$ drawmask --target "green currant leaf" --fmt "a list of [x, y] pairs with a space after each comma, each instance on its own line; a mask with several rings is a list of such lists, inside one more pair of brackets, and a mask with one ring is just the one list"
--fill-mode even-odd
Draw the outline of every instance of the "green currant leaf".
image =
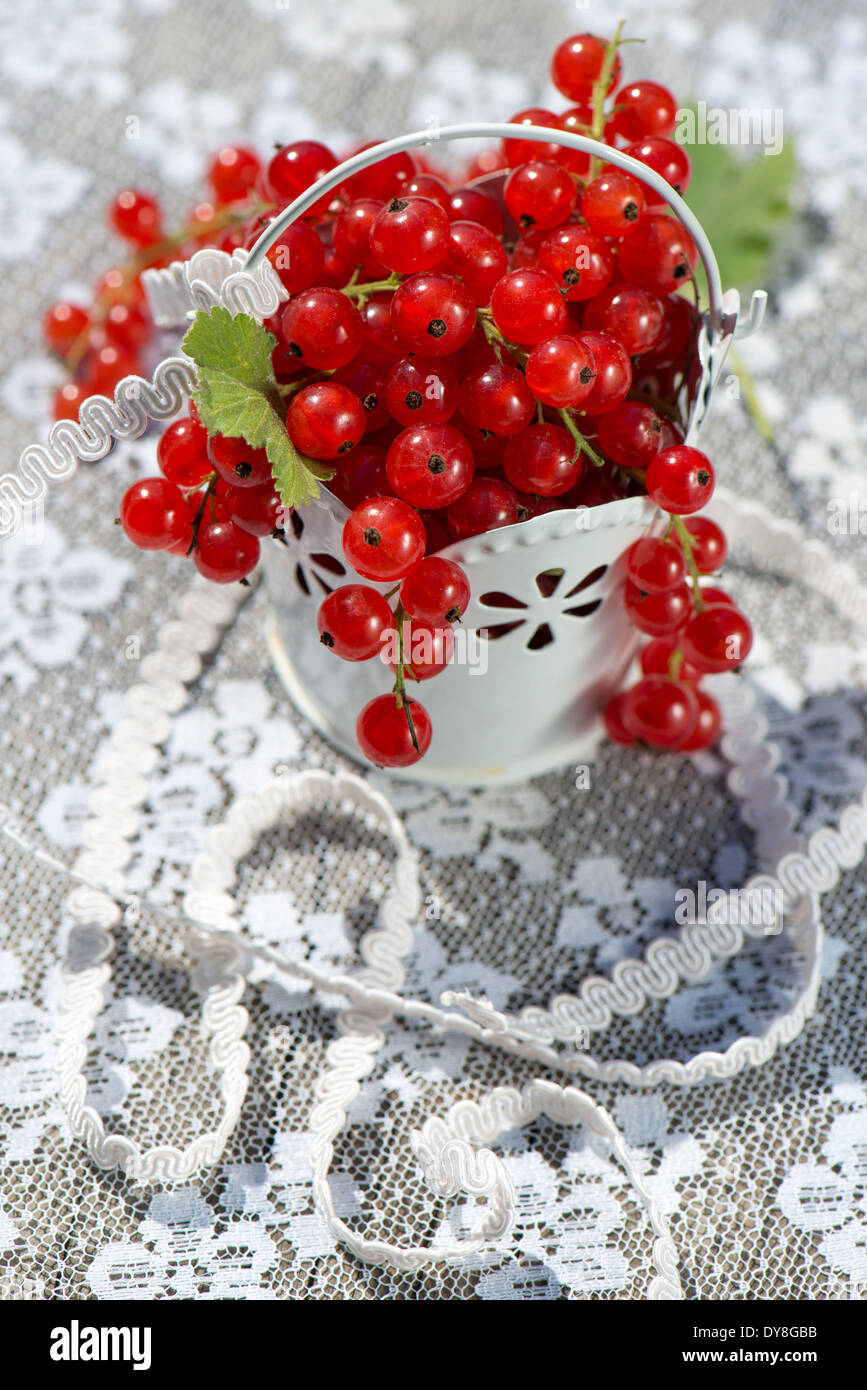
[[198, 388], [193, 397], [208, 433], [243, 438], [251, 448], [264, 448], [272, 467], [272, 474], [285, 507], [298, 507], [319, 496], [319, 483], [332, 478], [334, 470], [297, 452], [286, 429], [285, 410], [272, 368], [271, 355], [277, 339], [247, 314], [234, 315], [220, 306], [198, 312], [185, 337], [182, 347], [198, 366]]
[[685, 198], [702, 224], [711, 242], [719, 267], [724, 288], [736, 288], [743, 293], [766, 285], [770, 277], [772, 260], [783, 228], [793, 215], [790, 200], [791, 189], [796, 170], [796, 156], [793, 142], [789, 138], [777, 155], [766, 155], [762, 152], [748, 158], [741, 158], [725, 145], [691, 144], [686, 147], [692, 166], [692, 174]]

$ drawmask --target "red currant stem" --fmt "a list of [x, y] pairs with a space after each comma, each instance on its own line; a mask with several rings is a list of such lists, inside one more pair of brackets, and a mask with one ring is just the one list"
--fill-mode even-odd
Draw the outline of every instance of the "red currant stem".
[[376, 293], [396, 290], [402, 282], [403, 277], [393, 273], [388, 278], [381, 280], [354, 284], [350, 282], [341, 292], [351, 298], [358, 298], [362, 303], [371, 295]]
[[700, 612], [705, 603], [701, 596], [700, 573], [693, 554], [693, 538], [681, 517], [677, 515], [672, 515], [670, 525], [680, 542], [688, 568], [693, 591], [693, 600], [695, 609]]
[[630, 388], [627, 399], [651, 406], [656, 413], [664, 415], [678, 425], [683, 425], [681, 413], [676, 406], [651, 393]]
[[403, 710], [414, 749], [421, 757], [421, 752], [413, 722], [410, 707], [410, 702], [406, 695], [405, 686], [405, 678], [408, 670], [411, 678], [415, 678], [407, 666], [404, 659], [404, 622], [407, 615], [399, 602], [394, 611], [394, 618], [397, 626], [398, 640], [398, 658], [395, 671], [395, 679], [393, 689], [397, 708]]
[[[599, 76], [593, 86], [592, 99], [592, 118], [591, 133], [593, 138], [602, 141], [606, 119], [604, 109], [605, 101], [613, 72], [624, 23], [620, 21], [607, 45], [605, 55]], [[596, 177], [601, 167], [601, 162], [597, 156], [592, 156], [589, 175], [591, 181]]]
[[540, 425], [544, 425], [545, 423], [544, 406], [541, 400], [537, 398], [536, 405], [537, 420]]
[[288, 383], [276, 385], [280, 395], [285, 398], [292, 395], [306, 386], [321, 380], [329, 379], [333, 374], [336, 369], [326, 369], [310, 374]]
[[358, 281], [360, 273], [360, 266], [356, 266], [352, 273], [352, 274], [343, 289], [345, 291], [354, 287]]
[[190, 544], [186, 553], [188, 557], [197, 547], [198, 534], [209, 497], [213, 498], [216, 485], [216, 473], [212, 473], [202, 493], [202, 499], [192, 522], [192, 532]]
[[577, 459], [579, 453], [583, 451], [590, 459], [593, 464], [598, 467], [605, 467], [605, 461], [592, 447], [579, 430], [570, 416], [567, 408], [560, 408], [557, 413], [576, 444], [576, 448], [572, 460]]
[[731, 351], [731, 360], [742, 389], [742, 403], [764, 442], [772, 443], [774, 439], [774, 430], [763, 409], [759, 400], [754, 380], [738, 352], [732, 346]]
[[670, 656], [668, 666], [668, 674], [670, 679], [674, 680], [678, 679], [683, 662], [683, 652], [680, 646], [676, 646]]
[[384, 594], [384, 598], [388, 600], [400, 590], [402, 581], [400, 581]]

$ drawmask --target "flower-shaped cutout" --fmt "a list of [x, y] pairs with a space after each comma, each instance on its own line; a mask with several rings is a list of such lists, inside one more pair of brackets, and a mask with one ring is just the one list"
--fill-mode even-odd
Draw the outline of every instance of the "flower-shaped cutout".
[[307, 597], [317, 597], [321, 594], [330, 594], [335, 586], [334, 580], [346, 575], [346, 567], [338, 558], [325, 551], [313, 551], [307, 550], [302, 540], [305, 527], [303, 520], [295, 510], [290, 513], [290, 525], [296, 541], [300, 543], [298, 550], [300, 557], [295, 566], [295, 578], [298, 586]]
[[[502, 591], [489, 591], [482, 594], [478, 600], [481, 607], [497, 611], [504, 615], [503, 620], [488, 626], [479, 628], [478, 635], [494, 641], [522, 627], [531, 626], [530, 634], [524, 645], [527, 651], [539, 651], [555, 641], [555, 621], [561, 617], [574, 618], [586, 618], [596, 611], [603, 601], [601, 597], [587, 597], [587, 592], [603, 578], [608, 567], [604, 565], [597, 567], [563, 593], [565, 574], [564, 568], [551, 568], [535, 575], [536, 594], [526, 601]], [[514, 615], [506, 619], [506, 613]]]

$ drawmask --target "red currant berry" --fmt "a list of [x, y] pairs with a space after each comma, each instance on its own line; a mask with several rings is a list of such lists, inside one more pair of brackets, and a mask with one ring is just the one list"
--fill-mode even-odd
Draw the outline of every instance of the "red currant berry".
[[260, 553], [260, 544], [257, 537], [238, 527], [234, 522], [227, 519], [204, 520], [199, 527], [193, 557], [197, 569], [204, 578], [219, 583], [230, 583], [242, 579], [256, 567]]
[[79, 411], [82, 404], [88, 397], [88, 391], [78, 382], [69, 381], [59, 388], [55, 394], [53, 402], [53, 414], [55, 421], [66, 420], [78, 421]]
[[322, 381], [305, 386], [292, 397], [287, 416], [287, 428], [292, 442], [301, 453], [315, 459], [333, 459], [350, 451], [360, 440], [364, 433], [366, 420], [364, 408], [358, 396], [346, 386], [332, 381]]
[[[566, 132], [587, 136], [591, 133], [593, 117], [592, 103], [581, 103], [568, 109], [560, 114], [558, 119], [561, 129]], [[565, 168], [582, 180], [586, 179], [591, 166], [591, 155], [561, 146], [558, 151], [557, 160]]]
[[467, 343], [476, 325], [476, 306], [467, 287], [454, 276], [433, 272], [412, 276], [401, 284], [394, 294], [391, 304], [391, 324], [397, 336], [410, 350], [426, 355], [440, 357], [454, 352]]
[[226, 146], [218, 151], [207, 170], [207, 178], [217, 202], [223, 205], [245, 199], [250, 195], [261, 172], [261, 163], [255, 151], [243, 146]]
[[115, 304], [110, 307], [103, 322], [103, 329], [108, 342], [129, 354], [133, 354], [146, 343], [150, 336], [151, 326], [149, 319], [142, 309], [132, 304]]
[[457, 377], [449, 364], [439, 359], [412, 356], [395, 363], [387, 373], [384, 383], [384, 400], [393, 418], [405, 426], [448, 421], [457, 407], [459, 394]]
[[[595, 82], [601, 77], [607, 46], [604, 41], [591, 34], [579, 34], [564, 40], [556, 49], [551, 62], [551, 79], [561, 93], [573, 102], [585, 102], [591, 99]], [[615, 59], [606, 95], [612, 91], [619, 79], [622, 65], [618, 54]]]
[[283, 335], [291, 353], [309, 367], [320, 370], [340, 367], [352, 359], [360, 348], [363, 336], [363, 324], [358, 311], [348, 298], [339, 291], [328, 287], [319, 287], [304, 291], [291, 300], [283, 314], [281, 323]]
[[226, 486], [220, 499], [226, 516], [233, 521], [236, 526], [254, 536], [281, 535], [284, 528], [285, 507], [273, 482], [268, 481], [253, 487]]
[[463, 417], [476, 428], [504, 436], [515, 435], [529, 423], [535, 410], [535, 401], [524, 377], [517, 368], [505, 364], [495, 363], [470, 374], [464, 381], [460, 390], [460, 407]]
[[642, 185], [629, 174], [623, 171], [601, 174], [586, 187], [581, 199], [581, 213], [591, 230], [602, 236], [615, 237], [627, 237], [633, 233], [645, 209], [645, 200]]
[[508, 442], [504, 457], [504, 468], [509, 482], [519, 491], [546, 496], [559, 496], [566, 492], [578, 482], [584, 467], [584, 460], [568, 432], [563, 427], [547, 424], [537, 424], [528, 427]]
[[663, 422], [650, 406], [635, 401], [625, 401], [600, 417], [598, 424], [598, 436], [601, 449], [614, 463], [626, 468], [646, 468], [661, 448]]
[[645, 593], [628, 580], [624, 593], [624, 602], [631, 621], [638, 630], [650, 636], [663, 636], [682, 630], [690, 619], [693, 610], [692, 593], [687, 583], [663, 593]]
[[360, 444], [348, 455], [340, 459], [336, 475], [328, 483], [329, 489], [351, 510], [367, 499], [373, 497], [391, 496], [392, 492], [387, 480], [385, 450], [377, 445]]
[[716, 604], [702, 609], [691, 618], [682, 635], [681, 644], [686, 659], [701, 672], [717, 673], [735, 668], [745, 660], [751, 649], [753, 640], [752, 629], [747, 619], [734, 607], [724, 604]]
[[529, 267], [509, 272], [500, 279], [494, 288], [491, 299], [491, 312], [497, 328], [510, 341], [531, 347], [543, 339], [561, 334], [566, 322], [566, 307], [554, 279], [545, 270]]
[[629, 578], [638, 589], [648, 594], [665, 593], [682, 585], [686, 577], [686, 564], [682, 551], [669, 539], [646, 537], [633, 543], [626, 554], [627, 571]]
[[243, 438], [215, 435], [208, 438], [207, 453], [213, 468], [226, 483], [240, 487], [252, 487], [271, 479], [271, 465], [264, 449], [252, 449]]
[[477, 477], [459, 500], [448, 509], [447, 520], [450, 533], [454, 540], [459, 540], [517, 523], [519, 516], [518, 498], [514, 489], [508, 484], [492, 477]]
[[362, 280], [374, 280], [383, 278], [386, 273], [385, 266], [372, 249], [370, 239], [372, 229], [378, 216], [386, 205], [379, 199], [359, 199], [342, 209], [334, 221], [332, 239], [334, 251], [347, 266], [358, 270]]
[[398, 497], [418, 508], [433, 509], [449, 506], [465, 492], [473, 478], [474, 466], [472, 450], [464, 436], [451, 424], [429, 424], [409, 427], [398, 435], [387, 452], [387, 473], [389, 484]]
[[651, 349], [662, 335], [664, 324], [664, 310], [662, 300], [637, 286], [618, 282], [609, 286], [587, 304], [581, 326], [587, 330], [607, 333], [621, 343], [630, 358]]
[[[564, 150], [553, 140], [549, 143], [522, 139], [517, 131], [514, 137], [504, 138], [501, 143], [502, 153], [507, 167], [514, 169], [530, 160], [556, 161]], [[526, 125], [548, 128], [555, 132], [562, 129], [560, 118], [553, 112], [544, 108], [528, 108], [517, 113], [509, 119], [509, 124], [517, 126]]]
[[449, 191], [444, 181], [435, 175], [424, 173], [414, 175], [402, 184], [400, 192], [402, 197], [407, 198], [413, 197], [429, 199], [437, 204], [448, 215], [450, 220], [452, 216]]
[[406, 348], [394, 331], [391, 320], [391, 310], [392, 294], [383, 292], [371, 296], [360, 311], [363, 328], [361, 355], [372, 362], [389, 366], [406, 355]]
[[[418, 171], [414, 157], [406, 152], [386, 157], [352, 176], [342, 185], [341, 192], [346, 199], [376, 198], [385, 201], [401, 190], [406, 182], [415, 177]], [[381, 142], [373, 141], [361, 146], [355, 153], [360, 153]]]
[[140, 480], [129, 487], [122, 498], [120, 509], [120, 520], [126, 535], [137, 547], [148, 550], [163, 550], [185, 540], [188, 545], [191, 538], [192, 512], [180, 489], [173, 483], [162, 477], [153, 477]]
[[133, 303], [140, 306], [144, 304], [145, 298], [144, 291], [139, 274], [132, 274], [120, 267], [112, 267], [99, 278], [94, 287], [94, 298], [99, 307], [106, 307], [114, 303]]
[[450, 230], [450, 247], [445, 265], [449, 272], [460, 277], [476, 305], [481, 307], [489, 304], [493, 287], [508, 268], [508, 260], [504, 247], [495, 235], [479, 223], [468, 221], [453, 221]]
[[662, 677], [646, 677], [625, 693], [622, 709], [623, 726], [636, 738], [658, 748], [678, 748], [690, 737], [698, 720], [699, 706], [695, 689], [687, 683]]
[[321, 278], [321, 284], [330, 287], [339, 289], [345, 287], [351, 279], [355, 270], [355, 265], [340, 254], [331, 243], [323, 247], [323, 268]]
[[[362, 710], [356, 723], [356, 738], [363, 755], [375, 765], [385, 767], [405, 767], [413, 765], [428, 751], [432, 736], [430, 716], [420, 702], [404, 697], [407, 708], [398, 708], [394, 694], [384, 694], [373, 698]], [[414, 743], [407, 716], [412, 720], [415, 737]]]
[[460, 188], [450, 193], [449, 202], [452, 220], [471, 221], [480, 224], [497, 237], [502, 235], [504, 228], [503, 214], [494, 199], [479, 190], [471, 188]]
[[522, 229], [534, 228], [548, 230], [560, 226], [574, 210], [577, 199], [576, 185], [568, 172], [555, 163], [541, 160], [532, 160], [513, 169], [505, 184], [503, 197], [507, 208], [515, 223]]
[[368, 660], [381, 652], [384, 635], [393, 628], [394, 618], [387, 601], [378, 591], [368, 586], [349, 584], [339, 588], [325, 598], [319, 608], [317, 622], [321, 642], [343, 660], [355, 662]]
[[678, 752], [695, 752], [704, 750], [714, 745], [719, 739], [722, 721], [720, 708], [714, 698], [700, 688], [696, 692], [699, 707], [696, 725], [686, 741], [678, 745]]
[[651, 349], [642, 353], [641, 370], [661, 368], [682, 362], [687, 353], [687, 348], [693, 336], [696, 324], [696, 312], [683, 295], [674, 294], [658, 301], [663, 306], [663, 324], [661, 332]]
[[84, 384], [88, 386], [92, 392], [111, 395], [121, 380], [128, 376], [139, 374], [140, 364], [136, 355], [111, 343], [108, 343], [88, 353], [83, 361], [81, 373]]
[[85, 309], [67, 301], [60, 301], [51, 305], [42, 318], [42, 334], [49, 348], [60, 356], [65, 357], [71, 348], [90, 326], [90, 317]]
[[329, 380], [347, 387], [360, 401], [364, 411], [364, 431], [366, 435], [372, 434], [391, 424], [391, 416], [385, 400], [385, 372], [383, 366], [362, 359], [360, 353], [353, 361], [336, 371]]
[[610, 248], [604, 240], [588, 228], [577, 225], [567, 225], [550, 234], [541, 244], [538, 255], [538, 266], [550, 274], [568, 302], [578, 302], [591, 299], [608, 285], [614, 273], [615, 259]]
[[[423, 681], [440, 674], [453, 659], [455, 647], [454, 633], [450, 626], [434, 626], [423, 621], [414, 620], [403, 623], [403, 639], [404, 663], [412, 678]], [[386, 663], [392, 670], [396, 670], [396, 663], [386, 655]]]
[[628, 141], [637, 141], [648, 136], [667, 136], [674, 130], [677, 114], [677, 105], [674, 97], [668, 89], [655, 82], [644, 80], [624, 86], [617, 93], [614, 99], [613, 129], [617, 135]]
[[705, 585], [701, 586], [702, 600], [706, 606], [717, 605], [724, 605], [733, 607], [737, 606], [731, 596], [726, 592], [717, 586]]
[[[663, 136], [649, 136], [630, 145], [625, 153], [645, 164], [669, 183], [682, 196], [689, 186], [691, 174], [691, 162], [683, 146]], [[648, 209], [666, 208], [667, 204], [663, 198], [647, 184], [642, 184]]]
[[649, 214], [625, 241], [620, 249], [618, 260], [619, 271], [623, 279], [659, 295], [666, 295], [677, 289], [689, 276], [697, 258], [697, 250], [691, 237], [679, 221], [665, 214]]
[[463, 569], [453, 561], [433, 556], [420, 560], [409, 572], [401, 584], [400, 603], [409, 616], [437, 627], [460, 620], [470, 600], [470, 586]]
[[626, 727], [623, 721], [623, 714], [626, 692], [620, 692], [609, 699], [603, 711], [603, 719], [606, 732], [611, 741], [622, 746], [634, 746], [635, 738]]
[[370, 231], [370, 247], [379, 260], [391, 271], [401, 274], [414, 274], [430, 270], [442, 262], [449, 249], [450, 218], [438, 204], [428, 199], [399, 196], [394, 198], [379, 211]]
[[[727, 557], [728, 549], [725, 536], [719, 525], [706, 516], [691, 516], [683, 523], [691, 537], [691, 550], [693, 560], [700, 574], [712, 574], [722, 567]], [[679, 537], [675, 534], [675, 543], [680, 544]]]
[[535, 397], [544, 404], [557, 408], [576, 406], [586, 398], [592, 389], [596, 374], [595, 361], [587, 345], [575, 336], [564, 335], [547, 339], [537, 344], [530, 353], [525, 366], [526, 385]]
[[607, 334], [588, 331], [576, 335], [581, 343], [591, 352], [595, 362], [596, 374], [591, 390], [581, 403], [582, 410], [589, 416], [601, 415], [613, 409], [626, 399], [632, 380], [632, 368], [629, 356], [621, 344]]
[[158, 465], [164, 476], [180, 488], [194, 488], [200, 485], [213, 469], [207, 453], [207, 434], [203, 426], [191, 418], [185, 417], [170, 423], [163, 432], [157, 446], [156, 456]]
[[698, 511], [707, 504], [713, 494], [715, 479], [713, 466], [705, 454], [691, 446], [681, 445], [660, 451], [652, 460], [648, 467], [645, 481], [648, 495], [662, 510], [679, 515], [687, 515]]
[[324, 266], [324, 251], [322, 243], [314, 230], [305, 221], [296, 221], [282, 232], [275, 243], [268, 249], [267, 258], [276, 271], [283, 285], [291, 296], [320, 283]]
[[[671, 676], [688, 683], [697, 683], [701, 678], [702, 673], [685, 661], [680, 650], [678, 635], [657, 638], [649, 642], [641, 651], [640, 662], [643, 674]], [[679, 661], [673, 661], [676, 652], [679, 656]]]
[[384, 582], [400, 580], [425, 552], [426, 535], [423, 523], [414, 508], [398, 497], [374, 497], [357, 505], [344, 525], [343, 538], [344, 552], [349, 563], [364, 578]]
[[[276, 201], [286, 203], [293, 201], [318, 179], [335, 168], [338, 161], [332, 152], [320, 142], [302, 140], [281, 148], [272, 158], [267, 168], [266, 181], [270, 192]], [[305, 215], [309, 217], [325, 211], [336, 195], [335, 191], [323, 195]]]
[[123, 189], [115, 198], [109, 209], [109, 222], [114, 231], [124, 239], [137, 246], [151, 245], [160, 238], [161, 230], [162, 212], [157, 200], [145, 192], [133, 189]]

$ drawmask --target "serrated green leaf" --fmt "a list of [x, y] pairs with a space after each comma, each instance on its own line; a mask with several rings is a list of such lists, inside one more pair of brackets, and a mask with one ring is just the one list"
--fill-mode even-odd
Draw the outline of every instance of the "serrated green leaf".
[[220, 306], [198, 313], [184, 340], [183, 348], [198, 366], [199, 384], [194, 399], [207, 432], [244, 439], [251, 448], [265, 449], [275, 482], [285, 507], [298, 507], [319, 496], [319, 482], [331, 479], [334, 470], [297, 452], [286, 430], [285, 412], [272, 367], [271, 354], [277, 340], [249, 315], [234, 315]]
[[751, 158], [739, 158], [726, 145], [691, 144], [686, 147], [692, 166], [692, 175], [685, 197], [707, 233], [719, 265], [724, 288], [736, 288], [743, 293], [767, 283], [779, 234], [792, 213], [790, 196], [796, 165], [794, 142], [789, 138], [777, 155], [766, 155], [761, 151]]

